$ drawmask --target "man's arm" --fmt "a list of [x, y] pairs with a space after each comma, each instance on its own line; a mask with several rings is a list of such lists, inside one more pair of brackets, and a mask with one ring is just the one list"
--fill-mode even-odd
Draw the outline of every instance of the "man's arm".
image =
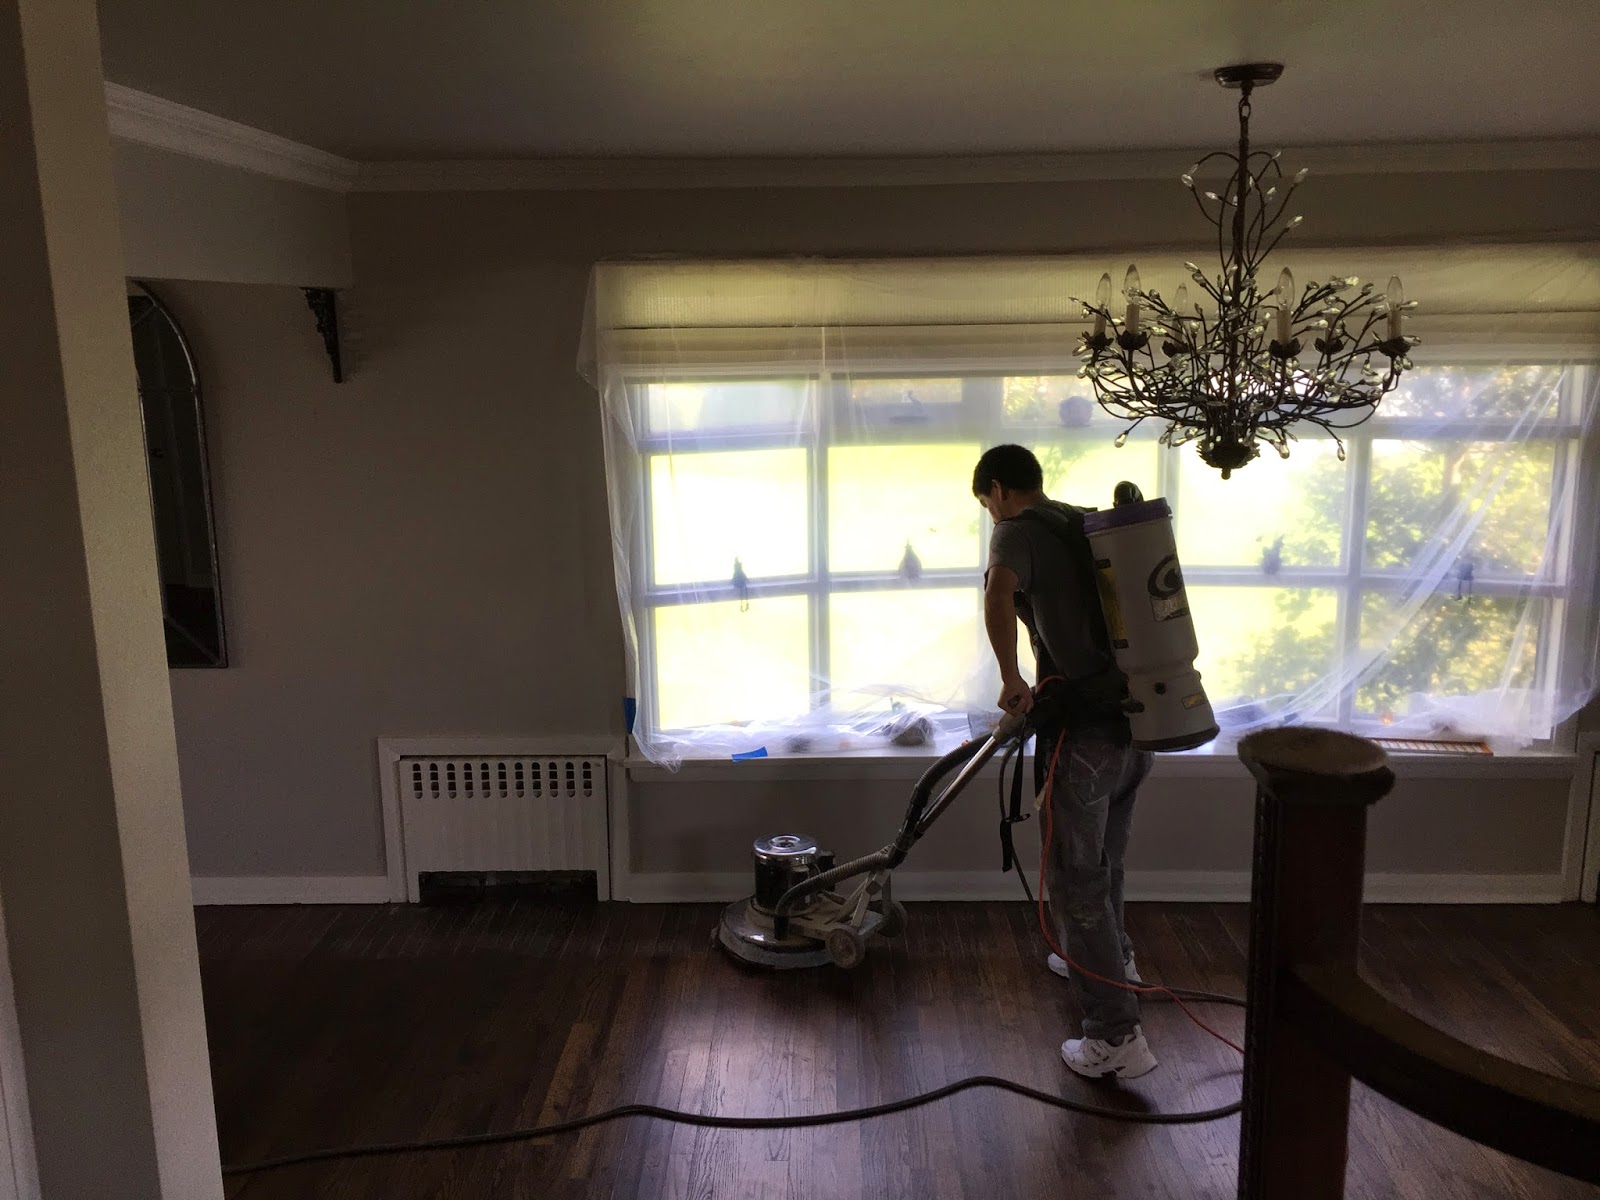
[[998, 704], [1003, 711], [1010, 713], [1026, 713], [1031, 709], [1033, 701], [1031, 690], [1020, 675], [1017, 656], [1017, 615], [1014, 596], [1018, 586], [1018, 577], [1012, 569], [1000, 564], [992, 564], [987, 572], [984, 593], [984, 616], [987, 635], [999, 666], [1002, 679], [1002, 689]]

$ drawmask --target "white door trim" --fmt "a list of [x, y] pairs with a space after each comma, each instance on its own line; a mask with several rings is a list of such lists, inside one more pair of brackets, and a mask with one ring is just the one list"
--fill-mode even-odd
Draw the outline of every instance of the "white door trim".
[[1574, 818], [1574, 827], [1569, 830], [1569, 869], [1576, 874], [1576, 880], [1569, 874], [1569, 892], [1586, 902], [1597, 902], [1597, 879], [1600, 875], [1600, 731], [1579, 736], [1577, 747], [1577, 761], [1573, 780], [1570, 812]]
[[3, 914], [0, 910], [0, 1200], [42, 1200], [33, 1145], [23, 1051], [15, 1007]]

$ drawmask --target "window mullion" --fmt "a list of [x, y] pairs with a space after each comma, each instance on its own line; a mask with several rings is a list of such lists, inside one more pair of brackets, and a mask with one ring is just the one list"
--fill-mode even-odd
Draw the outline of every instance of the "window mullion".
[[[635, 697], [635, 728], [640, 736], [650, 736], [659, 730], [658, 682], [655, 641], [655, 608], [647, 602], [635, 601], [634, 606], [635, 663], [638, 693]], [[643, 452], [639, 456], [640, 516], [630, 541], [630, 553], [633, 559], [631, 578], [644, 584], [642, 589], [635, 583], [636, 594], [646, 598], [654, 586], [653, 523], [653, 497], [651, 485], [652, 454]], [[630, 390], [630, 404], [637, 403], [641, 412], [645, 401], [640, 389], [645, 385], [634, 385]], [[628, 679], [626, 685], [633, 687], [636, 680]]]
[[1348, 488], [1343, 548], [1346, 580], [1340, 589], [1339, 602], [1340, 625], [1336, 660], [1342, 681], [1338, 696], [1336, 722], [1340, 728], [1349, 728], [1354, 718], [1356, 681], [1351, 669], [1359, 657], [1363, 595], [1362, 586], [1372, 454], [1372, 437], [1364, 431], [1351, 435], [1347, 483]]
[[[1600, 447], [1600, 427], [1581, 410], [1589, 396], [1591, 366], [1581, 364], [1568, 367], [1563, 377], [1562, 414], [1584, 433], [1570, 440], [1563, 455], [1558, 456], [1551, 498], [1565, 500], [1565, 507], [1550, 517], [1563, 523], [1554, 548], [1556, 561], [1544, 574], [1561, 582], [1561, 595], [1545, 602], [1536, 662], [1535, 688], [1547, 696], [1559, 696], [1567, 661], [1581, 658], [1588, 631], [1572, 617], [1573, 608], [1568, 599], [1581, 585], [1579, 564], [1592, 564], [1600, 550], [1600, 533], [1595, 529], [1593, 519], [1579, 516], [1594, 513], [1600, 489], [1600, 477], [1583, 470], [1584, 461], [1595, 461], [1594, 450]], [[1552, 733], [1570, 737], [1559, 725]]]
[[1178, 467], [1177, 456], [1181, 450], [1168, 446], [1158, 447], [1157, 465], [1156, 496], [1167, 499], [1175, 516], [1179, 505], [1178, 486]]
[[810, 639], [813, 707], [831, 703], [831, 653], [829, 560], [828, 555], [829, 510], [827, 454], [832, 441], [835, 385], [832, 374], [824, 369], [814, 381], [813, 419], [810, 425], [811, 552]]

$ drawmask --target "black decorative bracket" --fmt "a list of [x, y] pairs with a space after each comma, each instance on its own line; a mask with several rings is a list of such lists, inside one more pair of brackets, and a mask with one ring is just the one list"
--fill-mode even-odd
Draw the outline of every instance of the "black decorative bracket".
[[342, 383], [344, 379], [339, 333], [336, 291], [328, 288], [302, 288], [307, 304], [314, 316], [317, 332], [321, 337], [332, 368], [332, 376], [335, 383]]

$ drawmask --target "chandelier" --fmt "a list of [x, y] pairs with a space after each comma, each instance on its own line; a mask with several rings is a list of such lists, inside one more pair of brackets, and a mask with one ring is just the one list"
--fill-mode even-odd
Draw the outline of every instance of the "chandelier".
[[[1080, 376], [1091, 382], [1098, 403], [1114, 417], [1131, 421], [1116, 445], [1146, 419], [1166, 423], [1160, 442], [1176, 446], [1198, 438], [1200, 457], [1226, 477], [1256, 457], [1263, 442], [1287, 459], [1297, 429], [1318, 425], [1335, 439], [1341, 461], [1346, 451], [1336, 432], [1368, 420], [1382, 396], [1395, 387], [1418, 339], [1403, 332], [1403, 313], [1411, 307], [1397, 275], [1382, 293], [1354, 276], [1307, 282], [1297, 297], [1292, 273], [1285, 267], [1271, 291], [1260, 291], [1260, 265], [1288, 232], [1301, 224], [1303, 217], [1284, 215], [1307, 170], [1286, 179], [1278, 163], [1279, 152], [1251, 151], [1248, 131], [1251, 92], [1278, 79], [1281, 64], [1249, 64], [1216, 70], [1220, 85], [1240, 91], [1238, 153], [1218, 151], [1204, 157], [1180, 177], [1217, 233], [1220, 273], [1210, 277], [1193, 261], [1183, 264], [1202, 295], [1191, 305], [1188, 284], [1178, 286], [1170, 304], [1156, 291], [1142, 289], [1136, 265], [1126, 271], [1121, 312], [1113, 310], [1111, 277], [1102, 274], [1093, 302], [1080, 302], [1094, 327], [1082, 336]], [[1216, 160], [1232, 164], [1230, 178], [1221, 194], [1196, 186], [1202, 171]]]

